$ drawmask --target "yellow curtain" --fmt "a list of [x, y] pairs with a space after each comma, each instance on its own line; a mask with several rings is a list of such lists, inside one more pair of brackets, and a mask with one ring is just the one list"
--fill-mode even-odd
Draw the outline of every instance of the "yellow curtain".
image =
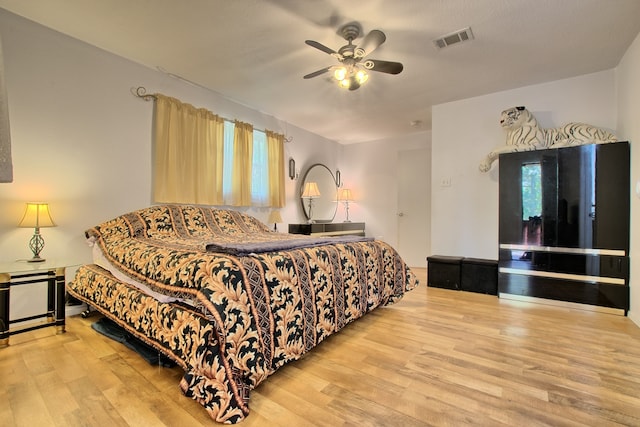
[[232, 179], [231, 187], [232, 192], [230, 204], [234, 206], [251, 206], [252, 202], [251, 192], [253, 152], [253, 125], [241, 122], [236, 120], [235, 123], [233, 156]]
[[285, 189], [284, 166], [284, 135], [276, 133], [272, 131], [266, 130], [268, 154], [269, 188], [269, 205], [276, 208], [285, 207]]
[[155, 93], [155, 135], [154, 148], [155, 152], [154, 173], [154, 201], [161, 203], [185, 203], [219, 205], [223, 203], [222, 183], [223, 161], [223, 142], [224, 120], [206, 109], [199, 109], [189, 104], [185, 104], [176, 99]]

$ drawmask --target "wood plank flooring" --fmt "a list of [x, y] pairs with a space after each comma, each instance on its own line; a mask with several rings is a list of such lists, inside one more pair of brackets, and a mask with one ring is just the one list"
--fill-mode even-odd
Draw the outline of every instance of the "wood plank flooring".
[[[511, 426], [615, 426], [640, 426], [640, 329], [625, 317], [503, 300], [491, 296], [426, 287], [426, 269], [416, 269], [422, 284], [397, 304], [376, 310], [325, 341], [304, 358], [281, 369], [251, 393], [251, 413], [241, 426], [444, 426], [452, 425]], [[131, 350], [96, 333], [89, 325], [98, 318], [71, 317], [67, 322], [67, 333], [56, 336], [53, 327], [11, 337], [11, 346], [0, 350], [0, 426], [217, 426], [199, 404], [181, 395], [178, 385], [182, 370], [152, 367]]]

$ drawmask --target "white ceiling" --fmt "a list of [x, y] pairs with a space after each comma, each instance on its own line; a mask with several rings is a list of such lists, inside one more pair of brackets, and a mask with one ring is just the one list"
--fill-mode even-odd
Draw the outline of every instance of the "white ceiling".
[[[431, 105], [614, 68], [640, 30], [640, 0], [350, 0], [0, 0], [0, 7], [111, 52], [152, 68], [160, 68], [255, 109], [340, 143], [349, 143], [389, 138], [431, 129]], [[347, 42], [337, 33], [341, 25], [352, 21], [360, 22], [365, 34], [376, 28], [386, 33], [387, 41], [371, 54], [370, 58], [404, 63], [404, 71], [398, 75], [371, 72], [369, 82], [357, 91], [346, 91], [330, 81], [330, 73], [303, 81], [303, 75], [336, 63], [333, 57], [303, 43], [308, 38], [336, 50]], [[433, 47], [435, 38], [470, 26], [476, 39], [440, 50]]]

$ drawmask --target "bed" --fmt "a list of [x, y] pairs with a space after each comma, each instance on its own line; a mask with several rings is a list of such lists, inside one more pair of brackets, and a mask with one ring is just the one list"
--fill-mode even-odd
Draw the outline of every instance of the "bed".
[[97, 310], [136, 337], [176, 362], [185, 372], [180, 384], [183, 393], [199, 402], [218, 423], [238, 423], [249, 414], [249, 392], [282, 366], [301, 357], [326, 338], [377, 307], [393, 303], [418, 284], [416, 278], [395, 250], [385, 242], [368, 238], [349, 236], [319, 238], [274, 232], [253, 217], [238, 211], [187, 205], [157, 205], [119, 216], [85, 231], [93, 252], [94, 263], [81, 266], [68, 286], [68, 293]]

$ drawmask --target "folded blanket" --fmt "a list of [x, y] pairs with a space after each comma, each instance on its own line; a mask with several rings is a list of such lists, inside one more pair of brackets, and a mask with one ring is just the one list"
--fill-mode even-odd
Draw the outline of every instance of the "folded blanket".
[[252, 254], [313, 247], [322, 245], [372, 241], [373, 238], [346, 235], [348, 236], [324, 237], [302, 237], [294, 239], [277, 240], [257, 242], [230, 242], [208, 243], [205, 248], [209, 252], [216, 252], [239, 256], [244, 256]]

